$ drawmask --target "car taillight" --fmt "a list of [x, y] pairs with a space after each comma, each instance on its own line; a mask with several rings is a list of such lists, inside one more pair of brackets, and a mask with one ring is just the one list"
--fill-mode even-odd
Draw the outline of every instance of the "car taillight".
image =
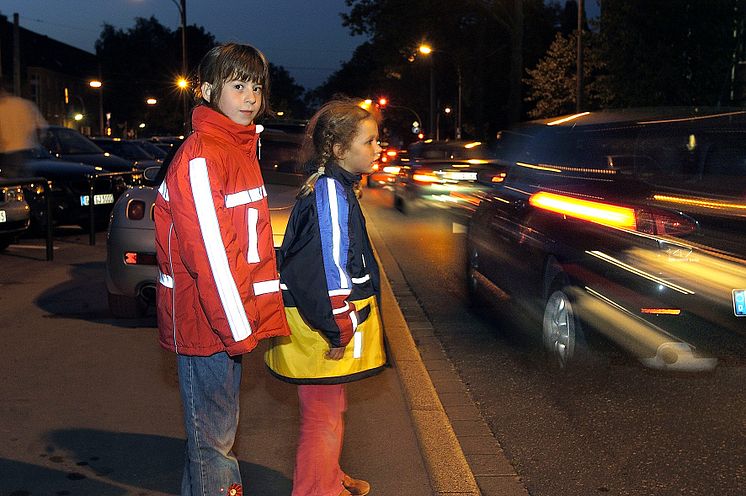
[[127, 218], [131, 220], [140, 220], [144, 218], [145, 214], [145, 203], [140, 200], [131, 200], [128, 204], [126, 214]]
[[636, 212], [637, 214], [637, 230], [648, 234], [678, 236], [687, 234], [695, 231], [697, 227], [696, 222], [689, 218], [672, 212], [662, 211], [656, 211], [640, 210]]
[[673, 212], [643, 209], [638, 209], [545, 192], [539, 192], [534, 194], [529, 198], [529, 202], [532, 206], [575, 218], [589, 221], [607, 226], [634, 230], [648, 234], [676, 236], [693, 232], [697, 227], [696, 222], [688, 217]]
[[634, 209], [604, 203], [544, 192], [539, 192], [532, 195], [529, 199], [529, 204], [535, 207], [576, 218], [614, 227], [636, 229], [636, 219]]
[[433, 172], [434, 171], [421, 169], [414, 173], [413, 174], [412, 179], [417, 182], [427, 183], [440, 182], [440, 178]]
[[126, 265], [156, 265], [157, 263], [156, 255], [152, 253], [132, 252], [124, 252], [124, 261]]
[[387, 166], [383, 168], [383, 172], [387, 173], [388, 174], [393, 174], [395, 175], [399, 173], [400, 169], [400, 167], [396, 166]]

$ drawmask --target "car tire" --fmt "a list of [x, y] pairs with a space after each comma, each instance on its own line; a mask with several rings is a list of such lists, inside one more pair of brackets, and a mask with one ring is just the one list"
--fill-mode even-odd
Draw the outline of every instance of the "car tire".
[[567, 371], [581, 367], [588, 362], [589, 353], [583, 330], [571, 292], [568, 286], [555, 286], [550, 292], [545, 304], [542, 326], [542, 340], [547, 362], [553, 370]]
[[143, 317], [147, 310], [147, 304], [139, 298], [122, 295], [113, 294], [109, 292], [108, 295], [108, 302], [110, 311], [115, 317], [122, 318], [136, 318]]

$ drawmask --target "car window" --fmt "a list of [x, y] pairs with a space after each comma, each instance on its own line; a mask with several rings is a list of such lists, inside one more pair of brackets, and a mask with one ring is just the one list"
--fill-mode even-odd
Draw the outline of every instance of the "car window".
[[48, 142], [52, 145], [49, 149], [53, 152], [65, 154], [86, 154], [90, 153], [97, 154], [103, 153], [103, 150], [87, 138], [73, 130], [60, 128], [62, 129], [47, 130], [47, 136], [44, 140], [45, 146]]

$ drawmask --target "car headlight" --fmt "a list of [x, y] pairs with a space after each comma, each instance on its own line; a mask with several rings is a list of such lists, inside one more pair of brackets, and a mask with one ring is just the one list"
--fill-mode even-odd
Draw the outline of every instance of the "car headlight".
[[4, 197], [6, 202], [20, 202], [24, 201], [24, 196], [22, 187], [18, 186], [13, 186], [9, 187], [4, 187], [1, 191], [2, 195], [0, 196]]

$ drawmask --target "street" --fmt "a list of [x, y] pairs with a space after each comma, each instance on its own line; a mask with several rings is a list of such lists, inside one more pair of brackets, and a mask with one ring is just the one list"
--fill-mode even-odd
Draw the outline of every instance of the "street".
[[536, 328], [525, 315], [507, 317], [491, 308], [470, 309], [466, 301], [464, 227], [440, 210], [422, 209], [407, 216], [393, 209], [390, 191], [365, 189], [363, 201], [369, 221], [376, 226], [421, 306], [485, 420], [530, 492], [534, 496], [609, 494], [622, 495], [738, 495], [746, 493], [746, 453], [743, 449], [746, 412], [746, 396], [743, 392], [746, 370], [743, 366], [720, 367], [710, 374], [672, 374], [648, 370], [621, 353], [607, 348], [598, 368], [582, 373], [563, 375], [549, 373], [542, 358], [539, 338], [531, 330]]

